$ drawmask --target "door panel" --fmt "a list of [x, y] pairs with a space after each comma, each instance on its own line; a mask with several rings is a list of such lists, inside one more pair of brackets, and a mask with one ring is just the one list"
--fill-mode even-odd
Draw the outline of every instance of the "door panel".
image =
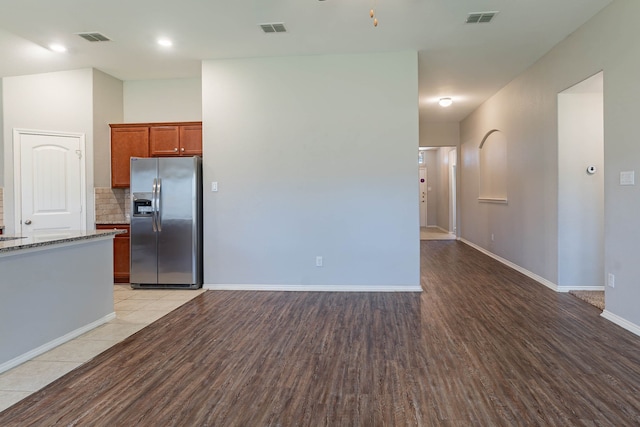
[[186, 125], [184, 126], [180, 126], [180, 155], [187, 156], [202, 155], [202, 125]]
[[196, 284], [195, 268], [196, 242], [196, 229], [194, 221], [196, 204], [195, 197], [195, 172], [196, 168], [194, 158], [159, 158], [159, 178], [161, 182], [160, 199], [161, 213], [160, 218], [161, 230], [158, 234], [158, 281], [162, 284]]
[[[131, 224], [130, 235], [131, 257], [130, 282], [136, 284], [157, 284], [157, 236], [153, 229], [153, 218], [149, 216], [137, 216], [132, 205], [131, 211]], [[133, 158], [130, 163], [131, 173], [131, 190], [132, 204], [135, 197], [152, 200], [153, 183], [157, 175], [157, 159], [149, 158]]]
[[64, 230], [79, 230], [85, 228], [83, 209], [84, 196], [82, 158], [83, 154], [80, 136], [64, 136], [60, 135], [17, 132], [20, 154], [20, 189], [21, 209], [18, 221], [23, 221], [16, 230], [24, 232], [56, 232]]

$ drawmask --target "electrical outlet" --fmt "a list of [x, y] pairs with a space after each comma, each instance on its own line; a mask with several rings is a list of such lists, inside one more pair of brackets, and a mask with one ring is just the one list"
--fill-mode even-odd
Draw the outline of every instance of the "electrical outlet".
[[321, 256], [316, 256], [316, 267], [322, 267], [323, 265], [323, 257]]
[[608, 281], [607, 283], [609, 287], [615, 288], [615, 275], [611, 273], [609, 273], [608, 276]]
[[492, 232], [491, 237], [491, 241], [494, 241], [494, 235]]

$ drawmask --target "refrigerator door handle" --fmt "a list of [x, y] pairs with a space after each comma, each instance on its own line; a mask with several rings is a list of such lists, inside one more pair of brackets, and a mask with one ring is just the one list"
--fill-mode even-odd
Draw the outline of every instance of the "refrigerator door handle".
[[157, 188], [157, 180], [155, 177], [153, 181], [152, 194], [152, 229], [154, 233], [158, 231], [156, 223], [157, 211], [157, 204], [156, 200]]
[[157, 224], [156, 225], [158, 233], [162, 231], [162, 212], [161, 205], [162, 179], [158, 177], [157, 181], [156, 194], [156, 215], [157, 213], [156, 220]]

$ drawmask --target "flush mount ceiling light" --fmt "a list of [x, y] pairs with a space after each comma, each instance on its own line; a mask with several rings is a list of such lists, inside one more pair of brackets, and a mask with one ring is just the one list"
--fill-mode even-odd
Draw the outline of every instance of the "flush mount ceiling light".
[[438, 102], [441, 107], [447, 107], [451, 106], [453, 102], [452, 98], [448, 97], [444, 97], [446, 98], [440, 98]]
[[157, 43], [161, 46], [166, 47], [170, 47], [173, 45], [172, 41], [166, 38], [160, 38], [162, 39], [158, 39]]
[[57, 43], [54, 43], [49, 45], [49, 49], [55, 52], [59, 53], [63, 53], [67, 51], [67, 49], [66, 47], [62, 45]]

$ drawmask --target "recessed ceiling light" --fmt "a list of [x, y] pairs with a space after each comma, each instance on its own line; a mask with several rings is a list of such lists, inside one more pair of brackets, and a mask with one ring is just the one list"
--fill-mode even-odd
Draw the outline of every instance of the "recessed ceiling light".
[[55, 43], [49, 45], [49, 49], [55, 52], [62, 53], [66, 52], [67, 50], [68, 49], [64, 46], [60, 44]]
[[165, 47], [171, 47], [173, 44], [171, 40], [164, 38], [160, 39], [158, 39], [157, 43], [162, 46]]
[[451, 98], [447, 97], [445, 98], [440, 98], [439, 102], [438, 102], [440, 106], [444, 107], [448, 107], [452, 105], [453, 102]]

